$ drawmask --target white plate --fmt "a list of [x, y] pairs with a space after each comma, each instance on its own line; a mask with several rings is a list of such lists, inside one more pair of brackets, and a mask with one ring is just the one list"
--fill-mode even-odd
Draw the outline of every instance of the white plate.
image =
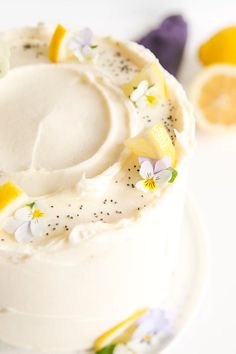
[[[190, 198], [188, 198], [185, 206], [180, 245], [176, 268], [171, 280], [169, 295], [165, 302], [163, 307], [174, 314], [174, 334], [165, 339], [160, 343], [158, 348], [153, 348], [153, 353], [161, 352], [167, 354], [171, 351], [177, 339], [179, 339], [181, 333], [193, 317], [197, 310], [204, 292], [207, 272], [207, 258], [206, 233], [198, 213], [193, 203]], [[33, 354], [42, 354], [37, 352], [18, 350], [0, 343], [0, 353], [9, 354], [24, 354], [28, 353]], [[49, 353], [53, 354], [57, 353]], [[70, 354], [74, 353], [66, 353]]]

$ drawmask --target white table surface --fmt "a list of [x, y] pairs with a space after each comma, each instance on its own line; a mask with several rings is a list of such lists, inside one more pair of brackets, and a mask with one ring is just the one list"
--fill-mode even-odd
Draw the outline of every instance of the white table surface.
[[[180, 339], [168, 353], [173, 354], [198, 354], [202, 353], [213, 354], [236, 354], [235, 330], [236, 326], [236, 278], [234, 274], [236, 266], [236, 215], [234, 197], [236, 200], [236, 136], [226, 137], [212, 137], [202, 134], [198, 134], [198, 142], [192, 163], [190, 176], [189, 189], [194, 195], [209, 233], [210, 271], [207, 289], [201, 308], [195, 318]], [[54, 23], [61, 22], [72, 26], [88, 26], [98, 33], [110, 34], [122, 38], [135, 38], [156, 24], [167, 14], [182, 12], [188, 19], [190, 26], [189, 40], [184, 62], [182, 68], [180, 78], [186, 87], [197, 69], [195, 52], [198, 44], [218, 28], [228, 24], [236, 23], [236, 0], [178, 0], [82, 0], [0, 0], [0, 30], [27, 24], [34, 24], [40, 21], [45, 21]]]

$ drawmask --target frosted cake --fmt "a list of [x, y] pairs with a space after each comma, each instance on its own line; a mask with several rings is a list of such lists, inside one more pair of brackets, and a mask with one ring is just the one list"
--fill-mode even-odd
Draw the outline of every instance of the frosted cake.
[[[189, 155], [192, 148], [194, 132], [194, 120], [183, 90], [174, 78], [164, 70], [150, 51], [135, 43], [95, 37], [89, 28], [72, 31], [60, 25], [54, 28], [41, 24], [34, 28], [25, 28], [3, 33], [0, 38], [0, 145], [0, 341], [20, 348], [47, 351], [93, 350], [98, 353], [124, 353], [127, 343], [146, 345], [158, 332], [158, 318], [165, 322], [161, 307], [168, 291], [169, 280], [175, 267], [175, 257], [178, 247]], [[144, 324], [151, 320], [153, 328]]]

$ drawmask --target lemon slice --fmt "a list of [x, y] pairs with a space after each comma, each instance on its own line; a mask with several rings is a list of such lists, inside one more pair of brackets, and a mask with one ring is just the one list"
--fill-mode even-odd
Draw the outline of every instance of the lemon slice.
[[214, 35], [208, 40], [200, 46], [199, 51], [199, 57], [202, 63], [206, 65], [217, 63], [223, 63], [236, 64], [236, 40], [235, 42], [236, 34], [236, 26], [233, 26], [222, 29]]
[[119, 343], [126, 343], [130, 338], [132, 334], [136, 328], [137, 327], [135, 322], [149, 310], [147, 309], [143, 309], [138, 311], [131, 316], [127, 319], [121, 322], [105, 333], [100, 336], [96, 341], [94, 347], [95, 351], [98, 351], [107, 346], [107, 345]]
[[156, 83], [159, 93], [159, 94], [162, 98], [166, 98], [167, 96], [167, 90], [162, 70], [158, 62], [159, 61], [155, 61], [150, 64], [146, 65], [131, 81], [126, 84], [123, 85], [122, 88], [125, 94], [129, 97], [133, 91], [139, 84], [141, 82], [146, 80], [151, 85], [155, 85]]
[[19, 207], [26, 202], [27, 198], [27, 197], [23, 192], [23, 191], [10, 181], [9, 181], [4, 184], [0, 186], [0, 220], [6, 216], [6, 215], [10, 215], [12, 213]]
[[125, 142], [126, 146], [130, 149], [131, 152], [140, 157], [148, 157], [154, 159], [160, 159], [166, 156], [170, 157], [172, 162], [172, 166], [175, 166], [176, 160], [176, 155], [175, 148], [168, 133], [166, 129], [162, 123], [158, 123], [152, 127], [146, 129], [139, 135], [129, 139]]
[[56, 28], [52, 36], [49, 48], [49, 59], [53, 62], [55, 63], [64, 61], [70, 58], [71, 54], [70, 50], [67, 47], [66, 43], [68, 39], [69, 31], [64, 27], [60, 24], [56, 27]]
[[210, 132], [222, 132], [222, 128], [224, 130], [232, 131], [232, 127], [236, 127], [236, 66], [224, 64], [215, 64], [217, 65], [212, 65], [206, 68], [197, 75], [190, 88], [190, 98], [194, 106], [197, 120], [198, 126]]

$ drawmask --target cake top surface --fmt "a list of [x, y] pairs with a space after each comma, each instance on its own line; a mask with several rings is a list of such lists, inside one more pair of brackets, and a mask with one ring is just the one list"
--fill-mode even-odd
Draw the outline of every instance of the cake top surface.
[[[10, 49], [10, 69], [0, 81], [0, 142], [0, 232], [2, 241], [0, 245], [2, 249], [20, 249], [29, 250], [58, 245], [74, 245], [110, 228], [119, 227], [139, 217], [149, 208], [159, 202], [162, 195], [169, 189], [192, 142], [193, 123], [189, 117], [189, 108], [181, 88], [172, 77], [163, 70], [151, 52], [132, 42], [121, 42], [109, 37], [97, 39], [88, 28], [77, 32], [67, 31], [61, 26], [55, 30], [42, 24], [34, 28], [26, 28], [3, 33], [0, 38]], [[5, 204], [6, 193], [9, 199]]]

